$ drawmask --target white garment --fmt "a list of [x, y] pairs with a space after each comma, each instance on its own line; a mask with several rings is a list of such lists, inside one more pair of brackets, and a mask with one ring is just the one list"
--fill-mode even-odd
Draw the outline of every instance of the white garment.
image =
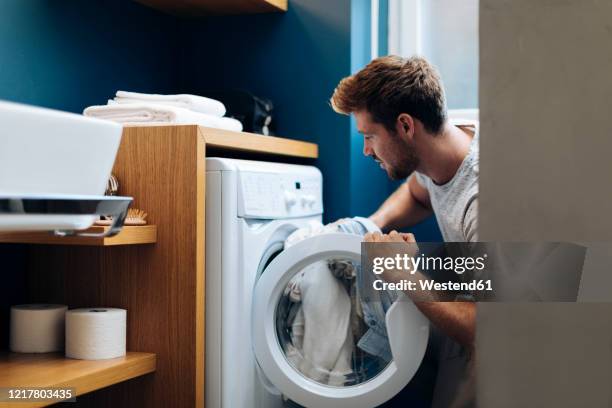
[[347, 232], [343, 230], [339, 226], [349, 219], [340, 219], [332, 223], [325, 225], [317, 221], [310, 221], [308, 226], [300, 228], [295, 231], [286, 238], [284, 247], [287, 248], [294, 245], [294, 244], [312, 236], [324, 234], [328, 233]]
[[[336, 386], [343, 386], [347, 379], [353, 372], [351, 366], [354, 342], [351, 326], [351, 300], [346, 290], [330, 269], [327, 261], [323, 260], [309, 265], [293, 277], [285, 289], [284, 295], [289, 297], [292, 302], [301, 304], [292, 323], [292, 343], [286, 350], [288, 360], [306, 376], [318, 382]], [[285, 241], [285, 249], [305, 239], [313, 236], [339, 231], [339, 226], [344, 220], [325, 225], [319, 222], [312, 222], [306, 227], [294, 231]]]
[[235, 119], [215, 116], [189, 110], [183, 108], [150, 103], [130, 104], [120, 104], [109, 101], [109, 105], [91, 106], [85, 109], [83, 115], [108, 120], [124, 124], [160, 123], [187, 124], [194, 124], [207, 127], [236, 131], [242, 131], [242, 123]]
[[333, 276], [326, 261], [318, 261], [305, 268], [292, 278], [285, 291], [293, 302], [302, 302], [292, 323], [292, 344], [287, 349], [287, 358], [301, 372], [309, 378], [321, 383], [337, 386], [343, 386], [351, 372], [351, 359], [354, 348], [354, 342], [350, 326], [351, 310], [351, 301], [341, 282]]
[[226, 110], [224, 104], [217, 100], [201, 96], [186, 94], [166, 95], [141, 93], [121, 91], [117, 91], [114, 101], [121, 104], [136, 103], [148, 103], [146, 102], [156, 103], [183, 108], [219, 117], [224, 117]]
[[297, 229], [286, 238], [284, 244], [284, 248], [286, 249], [305, 239], [310, 237], [314, 235], [318, 235], [324, 233], [325, 229], [324, 225], [320, 222], [316, 221], [310, 221], [308, 226]]

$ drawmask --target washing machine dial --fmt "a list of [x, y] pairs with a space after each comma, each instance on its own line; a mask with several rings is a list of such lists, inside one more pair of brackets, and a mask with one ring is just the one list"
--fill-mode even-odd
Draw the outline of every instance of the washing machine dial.
[[301, 201], [303, 207], [308, 207], [312, 208], [314, 205], [316, 201], [315, 197], [312, 195], [310, 194], [306, 194], [302, 196]]
[[297, 197], [295, 193], [290, 191], [285, 191], [284, 196], [285, 203], [287, 207], [288, 208], [289, 208], [296, 204], [297, 200]]

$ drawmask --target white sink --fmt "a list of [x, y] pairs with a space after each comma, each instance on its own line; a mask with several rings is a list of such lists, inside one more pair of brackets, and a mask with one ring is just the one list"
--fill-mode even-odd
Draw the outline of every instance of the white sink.
[[[80, 115], [47, 109], [0, 101], [0, 197], [59, 197], [103, 195], [121, 139], [122, 127], [117, 123], [89, 118]], [[28, 230], [83, 229], [89, 227], [97, 217], [88, 215], [64, 215], [0, 214], [0, 230]]]

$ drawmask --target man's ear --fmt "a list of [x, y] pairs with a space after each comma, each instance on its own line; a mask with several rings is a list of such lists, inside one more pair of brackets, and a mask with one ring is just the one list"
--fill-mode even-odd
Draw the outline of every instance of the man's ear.
[[396, 129], [399, 134], [405, 137], [410, 140], [414, 137], [415, 127], [414, 118], [410, 115], [405, 113], [401, 113], [397, 118]]

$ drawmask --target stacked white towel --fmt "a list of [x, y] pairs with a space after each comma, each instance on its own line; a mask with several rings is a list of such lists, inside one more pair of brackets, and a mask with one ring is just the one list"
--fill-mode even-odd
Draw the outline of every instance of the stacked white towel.
[[85, 109], [83, 115], [113, 121], [123, 124], [194, 124], [202, 126], [242, 132], [243, 127], [241, 122], [233, 118], [223, 117], [226, 107], [220, 102], [212, 99], [194, 95], [168, 95], [146, 94], [118, 91], [114, 100], [109, 100], [107, 105], [91, 106]]
[[135, 104], [152, 103], [188, 109], [192, 111], [203, 113], [219, 117], [223, 117], [226, 112], [225, 106], [219, 101], [209, 98], [201, 96], [185, 94], [168, 95], [150, 94], [122, 91], [117, 91], [114, 101], [121, 104]]
[[176, 107], [149, 103], [135, 104], [122, 104], [112, 103], [108, 105], [94, 106], [89, 107], [84, 110], [84, 115], [113, 121], [124, 124], [163, 123], [186, 124], [192, 124], [235, 131], [242, 131], [242, 126], [241, 122], [233, 118], [219, 117], [207, 114], [191, 111], [187, 109]]

